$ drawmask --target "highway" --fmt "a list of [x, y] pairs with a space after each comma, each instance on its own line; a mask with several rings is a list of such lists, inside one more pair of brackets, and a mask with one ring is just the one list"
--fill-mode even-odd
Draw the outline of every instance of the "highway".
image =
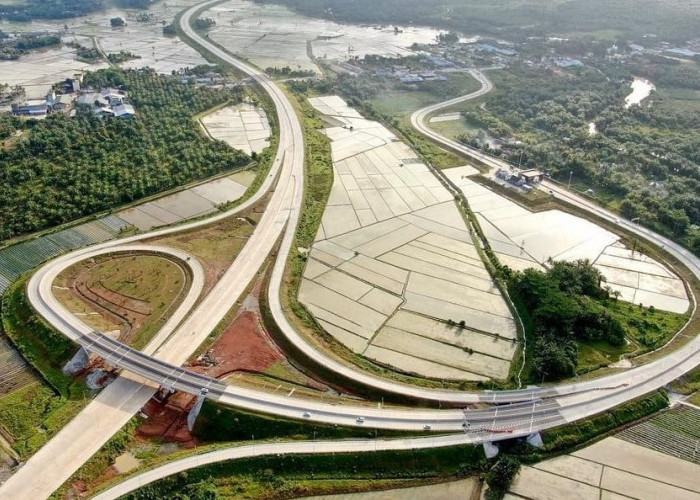
[[[662, 360], [601, 379], [551, 388], [531, 388], [515, 391], [469, 393], [417, 388], [377, 378], [334, 360], [319, 352], [297, 333], [285, 318], [280, 302], [280, 286], [287, 257], [291, 249], [303, 199], [304, 159], [303, 136], [292, 105], [281, 90], [256, 69], [239, 61], [195, 33], [189, 25], [192, 14], [208, 2], [191, 8], [181, 17], [181, 27], [190, 37], [222, 59], [253, 76], [274, 101], [280, 125], [280, 145], [271, 174], [265, 181], [265, 190], [272, 186], [274, 177], [278, 178], [275, 190], [261, 221], [239, 255], [214, 288], [153, 354], [139, 352], [91, 330], [59, 305], [52, 293], [52, 279], [74, 259], [82, 260], [106, 249], [119, 249], [122, 244], [183, 229], [179, 227], [84, 249], [51, 261], [32, 277], [28, 287], [30, 300], [40, 314], [62, 332], [88, 349], [103, 356], [111, 363], [158, 385], [195, 394], [207, 389], [206, 396], [220, 402], [249, 410], [324, 423], [393, 429], [422, 430], [428, 424], [431, 431], [469, 431], [446, 439], [468, 442], [490, 441], [530, 433], [595, 414], [664, 385], [700, 362], [700, 343], [697, 339]], [[339, 373], [374, 388], [427, 400], [464, 405], [477, 402], [502, 405], [463, 410], [400, 410], [320, 403], [225, 385], [214, 379], [193, 373], [180, 367], [215, 327], [238, 299], [282, 234], [283, 238], [270, 281], [269, 297], [272, 314], [282, 330], [297, 347], [318, 362]], [[44, 498], [51, 493], [49, 481], [40, 489], [30, 484], [43, 474], [35, 463], [48, 458], [41, 450], [0, 489], [0, 496], [10, 498]], [[390, 446], [412, 448], [431, 440], [392, 440]], [[69, 468], [62, 474], [67, 478], [78, 465], [58, 454], [53, 459]], [[100, 447], [110, 436], [91, 437], [87, 448]], [[697, 259], [690, 254], [683, 259], [695, 273], [700, 272]], [[210, 219], [183, 227], [210, 223]], [[131, 405], [122, 414], [133, 415]]]

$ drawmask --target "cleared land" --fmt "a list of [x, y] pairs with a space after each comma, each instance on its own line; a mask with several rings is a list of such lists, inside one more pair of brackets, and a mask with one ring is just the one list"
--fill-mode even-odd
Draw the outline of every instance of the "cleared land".
[[[685, 499], [700, 499], [700, 462], [690, 451], [689, 444], [697, 445], [698, 424], [700, 417], [700, 410], [682, 406], [674, 408], [636, 426], [631, 427], [614, 437], [608, 438], [576, 452], [522, 468], [511, 489], [512, 496], [506, 498], [522, 498], [542, 500], [567, 498], [586, 500], [635, 498], [641, 500], [662, 498]], [[676, 431], [666, 432], [669, 426], [675, 427]]]
[[268, 147], [271, 134], [271, 130], [268, 118], [263, 108], [245, 103], [239, 105], [226, 107], [209, 114], [200, 120], [211, 137], [225, 142], [232, 147], [243, 151], [247, 154], [260, 153], [264, 148]]
[[119, 339], [137, 347], [143, 347], [167, 319], [168, 315], [187, 292], [187, 274], [179, 264], [165, 257], [156, 255], [117, 255], [76, 264], [63, 272], [54, 283], [54, 293], [67, 308], [87, 324], [101, 331], [114, 333]]
[[474, 171], [462, 168], [444, 170], [446, 174], [464, 193], [493, 249], [503, 263], [517, 270], [545, 265], [549, 259], [556, 260], [588, 259], [602, 272], [611, 288], [619, 293], [622, 300], [675, 313], [685, 313], [690, 305], [682, 280], [662, 264], [640, 253], [625, 247], [618, 236], [586, 220], [558, 210], [551, 210], [535, 213], [469, 179]]
[[367, 120], [337, 97], [324, 97], [309, 100], [332, 126], [325, 131], [330, 138], [334, 165], [334, 182], [316, 240], [310, 251], [299, 298], [325, 330], [353, 351], [381, 363], [410, 373], [437, 378], [478, 381], [506, 377], [517, 346], [514, 319], [479, 257], [463, 220], [449, 193], [410, 149], [379, 123]]

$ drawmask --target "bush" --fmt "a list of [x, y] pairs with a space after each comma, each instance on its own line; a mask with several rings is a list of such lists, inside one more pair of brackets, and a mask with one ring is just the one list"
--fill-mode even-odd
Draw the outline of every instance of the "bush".
[[514, 480], [520, 468], [520, 461], [515, 457], [508, 455], [502, 455], [488, 472], [485, 478], [489, 488], [490, 497], [493, 499], [498, 498], [502, 498]]

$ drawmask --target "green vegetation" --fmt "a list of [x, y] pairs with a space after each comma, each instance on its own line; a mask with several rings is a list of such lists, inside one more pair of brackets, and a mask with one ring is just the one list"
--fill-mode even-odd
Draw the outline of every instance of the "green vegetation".
[[[587, 61], [585, 67], [566, 71], [535, 67], [522, 63], [513, 64], [509, 69], [489, 72], [497, 91], [462, 107], [464, 122], [476, 131], [463, 134], [462, 141], [475, 146], [480, 146], [479, 133], [503, 140], [512, 139], [494, 153], [525, 167], [542, 169], [557, 179], [582, 191], [592, 190], [598, 202], [667, 236], [678, 240], [696, 253], [700, 252], [700, 205], [697, 200], [700, 184], [698, 147], [700, 98], [694, 100], [700, 74], [698, 64], [648, 56], [638, 56], [626, 66], [608, 63], [603, 54]], [[631, 92], [629, 85], [632, 75], [649, 77], [661, 89], [640, 106], [624, 107], [624, 97]], [[582, 42], [568, 54], [577, 57], [590, 52], [600, 53], [607, 46], [594, 42]], [[528, 57], [538, 58], [555, 49], [561, 52], [562, 48], [529, 46]], [[595, 123], [596, 134], [589, 134], [589, 123]]]
[[110, 19], [110, 23], [111, 27], [115, 28], [116, 27], [124, 27], [127, 25], [124, 19], [120, 17], [115, 17]]
[[322, 17], [343, 22], [360, 23], [428, 25], [469, 34], [478, 33], [502, 37], [506, 35], [520, 39], [547, 34], [589, 33], [593, 36], [614, 36], [621, 33], [631, 37], [641, 37], [646, 34], [652, 33], [665, 40], [681, 40], [697, 36], [697, 27], [700, 23], [700, 3], [696, 0], [670, 0], [663, 2], [648, 0], [530, 0], [515, 2], [508, 0], [494, 0], [487, 2], [479, 0], [438, 0], [431, 2], [420, 0], [386, 0], [379, 2], [371, 0], [253, 0], [257, 3], [269, 3], [282, 4], [311, 17]]
[[575, 375], [578, 360], [578, 342], [594, 343], [599, 342], [615, 348], [624, 345], [627, 331], [621, 320], [607, 310], [607, 306], [611, 301], [609, 291], [601, 286], [605, 279], [587, 259], [574, 262], [554, 262], [548, 271], [531, 269], [511, 274], [508, 283], [509, 292], [524, 322], [531, 345], [529, 353], [531, 373], [531, 378], [554, 380]]
[[517, 474], [520, 468], [520, 462], [516, 457], [509, 455], [501, 455], [485, 476], [486, 483], [489, 487], [487, 498], [494, 499], [503, 497], [511, 485]]
[[[362, 454], [328, 454], [271, 456], [223, 462], [190, 470], [151, 484], [125, 497], [134, 500], [163, 498], [196, 499], [242, 498], [247, 499], [272, 499], [368, 490], [415, 485], [416, 481], [431, 482], [485, 473], [494, 485], [505, 484], [514, 473], [519, 462], [531, 463], [581, 447], [593, 439], [667, 407], [668, 401], [665, 392], [656, 392], [644, 397], [631, 401], [604, 414], [573, 424], [543, 432], [544, 448], [539, 449], [514, 441], [501, 441], [502, 454], [497, 467], [488, 474], [489, 464], [484, 457], [481, 447], [464, 446], [423, 450], [382, 452]], [[284, 429], [288, 425], [274, 422], [278, 429]], [[224, 420], [227, 414], [222, 413], [216, 417]]]
[[24, 277], [15, 282], [5, 293], [2, 298], [2, 322], [4, 331], [15, 345], [26, 360], [41, 373], [44, 378], [64, 397], [71, 398], [79, 398], [84, 396], [85, 385], [62, 374], [61, 368], [72, 358], [78, 347], [63, 335], [45, 323], [33, 310], [27, 298], [25, 290], [28, 278]]
[[203, 405], [194, 429], [194, 433], [199, 439], [209, 442], [238, 441], [276, 439], [292, 439], [296, 440], [321, 439], [371, 438], [401, 436], [408, 434], [404, 432], [342, 427], [321, 424], [304, 421], [300, 412], [299, 421], [276, 418], [246, 412], [207, 401]]
[[312, 70], [292, 70], [289, 66], [285, 66], [281, 68], [277, 67], [268, 67], [264, 70], [270, 77], [275, 78], [297, 78], [312, 77], [316, 75], [316, 72]]
[[13, 447], [24, 460], [54, 435], [83, 408], [86, 402], [85, 398], [89, 391], [83, 382], [64, 375], [60, 370], [77, 349], [67, 338], [44, 323], [36, 314], [27, 301], [25, 290], [27, 278], [22, 278], [16, 282], [7, 290], [2, 299], [2, 328], [23, 356], [47, 381], [49, 385], [35, 384], [20, 389], [0, 399], [0, 423], [11, 437]]
[[0, 426], [6, 436], [10, 436], [12, 448], [16, 451], [21, 460], [25, 460], [41, 447], [67, 424], [85, 405], [86, 400], [71, 400], [56, 396], [50, 388], [41, 384], [33, 384], [22, 388], [0, 399]]
[[105, 328], [105, 318], [85, 316], [86, 323], [103, 331], [120, 328], [125, 337], [121, 339], [137, 349], [143, 349], [164, 324], [189, 291], [188, 271], [185, 266], [167, 256], [146, 254], [132, 255], [117, 254], [100, 257], [76, 264], [60, 275], [57, 281], [64, 280], [65, 285], [75, 280], [75, 289], [57, 291], [57, 297], [68, 310], [85, 314], [94, 311], [112, 313], [106, 323], [112, 326]]
[[56, 491], [51, 495], [50, 499], [55, 500], [62, 500], [66, 498], [69, 485], [77, 481], [89, 485], [101, 476], [105, 474], [109, 467], [113, 465], [116, 458], [126, 452], [130, 444], [132, 444], [134, 435], [138, 426], [144, 420], [137, 415], [115, 434], [86, 462]]
[[162, 498], [195, 499], [242, 498], [247, 499], [280, 499], [317, 494], [328, 494], [347, 491], [365, 491], [379, 487], [399, 487], [409, 485], [415, 480], [434, 481], [464, 477], [484, 470], [486, 462], [481, 447], [464, 446], [400, 452], [382, 451], [369, 454], [337, 454], [291, 455], [263, 457], [225, 462], [190, 470], [154, 483], [125, 497], [134, 500]]
[[203, 31], [207, 31], [213, 27], [216, 23], [214, 19], [208, 18], [198, 18], [194, 20], [193, 26], [196, 30]]
[[544, 448], [540, 450], [527, 450], [528, 457], [521, 457], [523, 461], [533, 462], [541, 460], [552, 454], [564, 453], [589, 441], [644, 417], [660, 411], [668, 406], [668, 397], [664, 390], [659, 390], [643, 397], [635, 399], [609, 411], [584, 420], [561, 427], [545, 431], [543, 434]]
[[113, 64], [117, 64], [131, 60], [136, 59], [141, 59], [141, 56], [132, 53], [128, 51], [121, 50], [117, 53], [111, 53], [107, 54], [107, 58], [109, 62]]
[[[243, 95], [240, 88], [211, 89], [184, 84], [178, 79], [160, 76], [151, 70], [126, 71], [109, 69], [85, 75], [85, 84], [98, 88], [104, 86], [123, 86], [138, 114], [131, 120], [109, 119], [103, 120], [90, 113], [79, 113], [74, 119], [63, 114], [54, 114], [39, 123], [24, 120], [19, 126], [30, 131], [10, 149], [0, 150], [0, 164], [8, 166], [0, 172], [0, 240], [49, 227], [142, 198], [170, 188], [242, 166], [250, 159], [222, 142], [205, 139], [193, 121], [195, 116], [210, 108], [228, 102], [239, 103]], [[2, 121], [3, 128], [18, 124]]]
[[60, 45], [61, 41], [60, 36], [56, 34], [30, 33], [24, 34], [10, 38], [0, 30], [0, 60], [17, 60], [22, 55], [32, 50], [52, 46]]
[[87, 47], [80, 44], [76, 42], [68, 42], [66, 45], [75, 49], [78, 60], [89, 63], [93, 63], [102, 58], [102, 53], [94, 47]]
[[25, 22], [35, 19], [65, 19], [85, 15], [102, 9], [103, 5], [102, 0], [27, 0], [21, 4], [0, 4], [0, 19], [5, 19], [16, 22]]

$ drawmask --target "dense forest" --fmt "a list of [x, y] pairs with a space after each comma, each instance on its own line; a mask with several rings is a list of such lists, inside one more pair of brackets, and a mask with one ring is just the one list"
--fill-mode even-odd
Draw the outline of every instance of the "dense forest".
[[[25, 22], [34, 19], [65, 19], [89, 14], [104, 9], [106, 2], [102, 0], [26, 0], [26, 2], [5, 4], [0, 0], [0, 17], [14, 22]], [[113, 0], [112, 4], [122, 8], [146, 9], [157, 0]]]
[[0, 139], [14, 134], [18, 129], [23, 135], [12, 146], [0, 149], [0, 164], [4, 166], [0, 173], [0, 240], [60, 224], [88, 214], [104, 210], [180, 185], [246, 164], [250, 157], [220, 142], [204, 139], [193, 121], [195, 115], [225, 102], [239, 102], [242, 96], [239, 87], [216, 90], [181, 83], [180, 79], [161, 76], [150, 70], [126, 71], [110, 69], [87, 74], [84, 84], [99, 88], [107, 85], [124, 87], [137, 113], [134, 119], [100, 119], [90, 112], [80, 113], [72, 118], [64, 114], [54, 114], [42, 121], [22, 121], [8, 117], [0, 118]]
[[421, 0], [252, 0], [257, 3], [283, 4], [303, 14], [313, 17], [323, 17], [343, 22], [404, 24], [428, 25], [468, 33], [489, 34], [513, 39], [550, 33], [555, 34], [605, 30], [616, 30], [627, 36], [635, 38], [651, 33], [669, 40], [683, 40], [698, 36], [697, 28], [700, 24], [700, 0], [528, 0], [515, 2], [511, 0], [436, 0], [428, 2]]

